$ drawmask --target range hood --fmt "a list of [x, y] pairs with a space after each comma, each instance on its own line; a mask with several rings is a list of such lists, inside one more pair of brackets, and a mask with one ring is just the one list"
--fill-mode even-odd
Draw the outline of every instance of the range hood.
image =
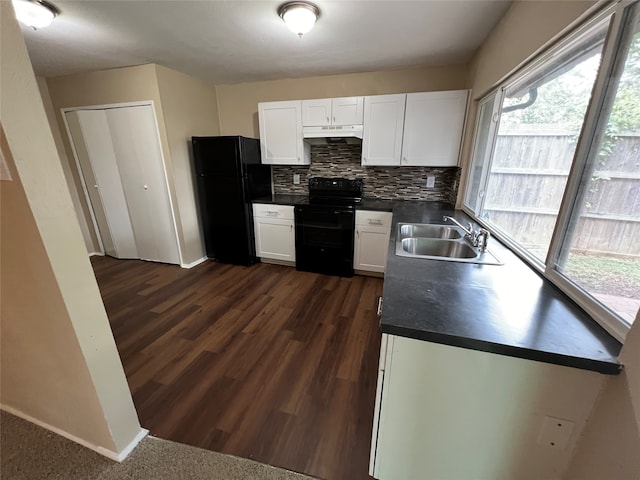
[[337, 144], [361, 144], [362, 140], [363, 125], [348, 125], [346, 126], [323, 126], [303, 127], [303, 135], [304, 141], [312, 145]]

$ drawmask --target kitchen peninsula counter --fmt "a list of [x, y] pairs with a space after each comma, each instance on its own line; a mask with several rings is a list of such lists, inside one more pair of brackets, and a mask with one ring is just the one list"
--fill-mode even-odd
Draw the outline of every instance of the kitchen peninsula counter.
[[595, 371], [607, 374], [617, 374], [622, 370], [617, 358], [622, 345], [610, 335], [550, 282], [542, 278], [519, 258], [494, 238], [489, 239], [489, 249], [505, 264], [501, 265], [484, 265], [396, 256], [395, 251], [398, 223], [442, 223], [442, 215], [451, 215], [464, 224], [470, 220], [464, 213], [447, 204], [437, 202], [397, 201], [393, 203], [393, 219], [384, 284], [381, 329], [383, 333], [498, 354]]

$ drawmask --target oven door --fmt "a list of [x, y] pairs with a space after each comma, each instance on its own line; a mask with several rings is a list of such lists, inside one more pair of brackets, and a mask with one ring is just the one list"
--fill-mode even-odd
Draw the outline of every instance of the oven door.
[[344, 276], [353, 276], [354, 228], [354, 206], [342, 206], [336, 207], [321, 205], [297, 205], [295, 209], [296, 265], [297, 270]]

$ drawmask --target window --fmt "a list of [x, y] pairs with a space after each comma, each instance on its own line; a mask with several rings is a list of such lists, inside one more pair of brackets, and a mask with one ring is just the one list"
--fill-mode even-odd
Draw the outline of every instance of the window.
[[640, 8], [638, 2], [626, 8], [613, 7], [611, 12], [539, 60], [536, 65], [479, 102], [478, 119], [464, 207], [573, 298], [617, 338], [623, 339], [640, 306], [640, 29], [638, 20]]

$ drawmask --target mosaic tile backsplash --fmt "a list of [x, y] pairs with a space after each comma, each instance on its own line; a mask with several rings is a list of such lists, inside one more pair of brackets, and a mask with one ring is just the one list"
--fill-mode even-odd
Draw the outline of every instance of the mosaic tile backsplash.
[[[308, 194], [308, 179], [312, 177], [339, 177], [364, 179], [364, 196], [373, 198], [441, 201], [455, 203], [456, 199], [460, 172], [458, 167], [437, 168], [425, 167], [365, 167], [361, 165], [361, 145], [330, 144], [311, 146], [311, 165], [303, 166], [272, 166], [274, 193], [289, 194]], [[426, 189], [427, 176], [435, 176], [435, 188]], [[293, 185], [293, 174], [299, 174], [301, 178], [299, 185]]]

